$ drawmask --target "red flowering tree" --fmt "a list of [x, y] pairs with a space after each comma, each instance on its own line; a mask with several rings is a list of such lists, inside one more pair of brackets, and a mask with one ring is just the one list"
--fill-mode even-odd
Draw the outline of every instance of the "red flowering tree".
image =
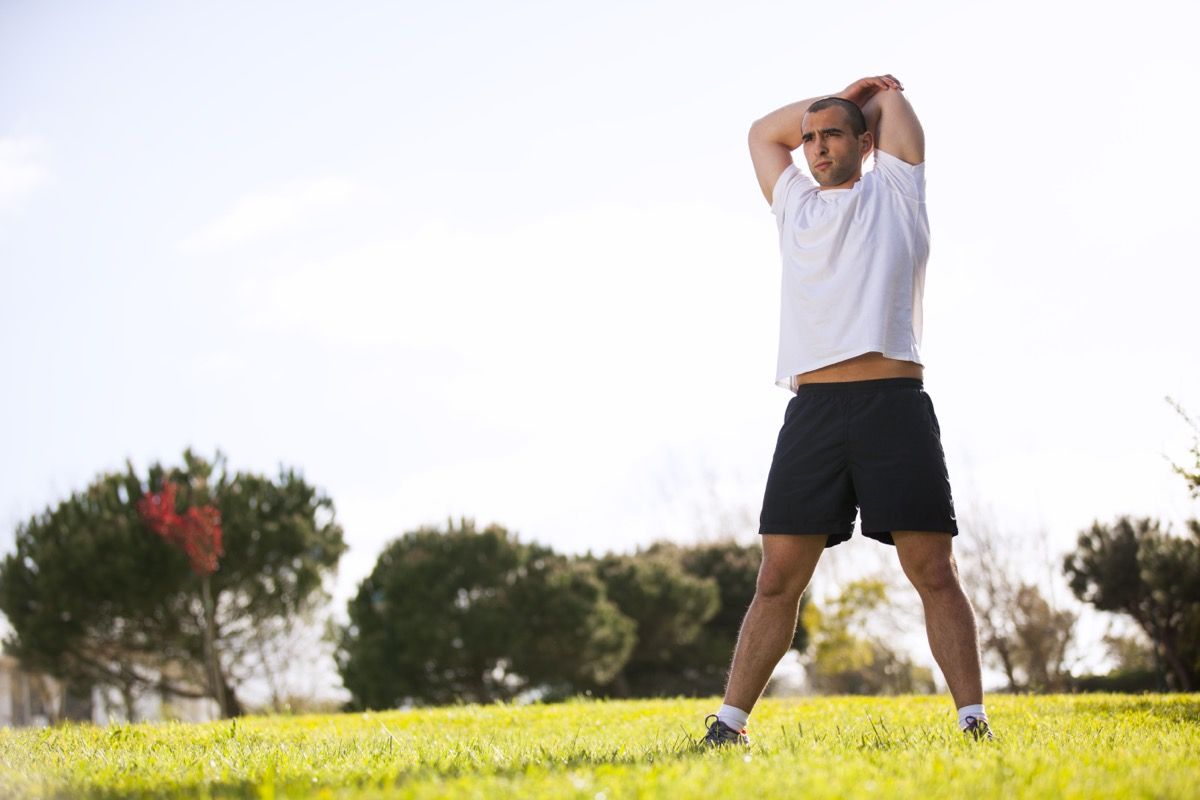
[[211, 577], [218, 567], [218, 560], [223, 553], [220, 512], [212, 505], [188, 507], [182, 515], [176, 512], [176, 485], [169, 480], [164, 480], [161, 493], [147, 492], [137, 504], [139, 514], [148, 527], [187, 555], [193, 572], [200, 577], [205, 620], [204, 635], [204, 653], [210, 690], [223, 711], [227, 706], [223, 679], [216, 654], [215, 609], [212, 597]]
[[219, 557], [223, 555], [220, 512], [212, 505], [188, 508], [182, 516], [176, 513], [176, 500], [177, 488], [173, 482], [166, 480], [160, 493], [148, 492], [138, 503], [138, 510], [142, 518], [151, 529], [170, 543], [184, 551], [194, 572], [201, 577], [211, 576], [217, 569]]
[[[209, 697], [220, 702], [223, 717], [243, 713], [238, 690], [248, 683], [285, 679], [276, 660], [278, 638], [293, 630], [323, 627], [329, 597], [325, 586], [346, 548], [331, 499], [304, 479], [297, 469], [281, 467], [272, 475], [230, 470], [220, 453], [213, 462], [185, 450], [182, 464], [169, 467], [154, 463], [141, 475], [130, 464], [125, 471], [98, 475], [91, 483], [17, 526], [11, 552], [0, 556], [0, 611], [11, 625], [2, 645], [27, 668], [53, 675], [83, 697], [92, 697], [92, 687], [119, 694], [128, 718], [134, 719], [139, 695], [153, 691], [165, 699]], [[328, 657], [321, 643], [304, 655], [312, 662]]]

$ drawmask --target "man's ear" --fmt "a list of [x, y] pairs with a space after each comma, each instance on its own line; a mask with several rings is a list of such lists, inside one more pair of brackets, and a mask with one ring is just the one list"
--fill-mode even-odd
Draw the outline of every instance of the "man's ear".
[[874, 149], [874, 141], [872, 131], [866, 131], [860, 138], [860, 156], [865, 159], [868, 154]]

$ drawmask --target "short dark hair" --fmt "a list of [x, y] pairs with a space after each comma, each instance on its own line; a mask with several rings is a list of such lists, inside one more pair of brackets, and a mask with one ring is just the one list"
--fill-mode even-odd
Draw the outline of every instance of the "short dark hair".
[[867, 130], [867, 123], [860, 107], [853, 102], [839, 97], [825, 97], [811, 104], [807, 110], [808, 112], [821, 111], [833, 107], [839, 107], [844, 110], [849, 121], [852, 133], [856, 136], [862, 136]]

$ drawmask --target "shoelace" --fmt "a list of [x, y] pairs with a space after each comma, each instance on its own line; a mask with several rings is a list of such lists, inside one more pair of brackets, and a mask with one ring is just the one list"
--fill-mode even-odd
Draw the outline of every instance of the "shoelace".
[[965, 717], [966, 725], [962, 733], [972, 735], [975, 739], [984, 738], [990, 738], [992, 735], [987, 722], [973, 716]]
[[721, 739], [734, 738], [746, 734], [745, 729], [738, 731], [720, 721], [716, 714], [710, 714], [705, 719], [705, 723], [708, 729], [705, 739], [714, 738]]

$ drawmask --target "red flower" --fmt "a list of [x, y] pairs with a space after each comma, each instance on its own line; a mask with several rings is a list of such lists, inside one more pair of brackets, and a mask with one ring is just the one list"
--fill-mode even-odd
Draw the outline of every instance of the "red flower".
[[185, 552], [195, 573], [202, 576], [213, 574], [217, 570], [219, 557], [223, 555], [220, 513], [211, 505], [188, 508], [182, 517], [175, 512], [176, 485], [169, 481], [164, 481], [162, 493], [147, 493], [137, 504], [139, 513], [148, 526], [156, 533]]

